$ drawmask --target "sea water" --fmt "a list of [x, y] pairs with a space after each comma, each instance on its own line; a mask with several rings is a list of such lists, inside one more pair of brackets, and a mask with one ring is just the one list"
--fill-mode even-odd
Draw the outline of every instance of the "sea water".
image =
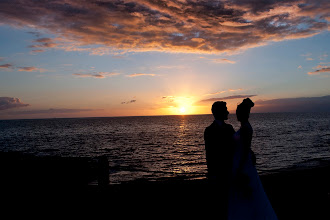
[[[203, 136], [205, 128], [213, 122], [213, 115], [184, 115], [180, 116], [155, 116], [133, 117], [85, 118], [53, 119], [13, 120], [0, 120], [0, 151], [17, 151], [40, 156], [87, 157], [107, 156], [110, 168], [109, 174], [111, 183], [117, 183], [139, 179], [156, 180], [163, 178], [179, 177], [191, 179], [204, 178], [206, 173], [205, 149]], [[252, 148], [257, 158], [257, 169], [260, 174], [301, 166], [318, 166], [320, 161], [330, 161], [330, 113], [260, 113], [251, 115], [250, 122], [254, 130], [252, 142]], [[229, 115], [228, 123], [232, 124], [236, 131], [240, 126], [236, 119], [235, 115]]]

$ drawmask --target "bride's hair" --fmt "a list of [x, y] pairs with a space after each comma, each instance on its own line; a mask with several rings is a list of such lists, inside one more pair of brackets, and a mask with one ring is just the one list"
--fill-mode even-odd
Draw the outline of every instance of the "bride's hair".
[[244, 99], [242, 103], [237, 106], [237, 112], [239, 115], [239, 120], [247, 120], [249, 117], [250, 112], [251, 108], [255, 105], [254, 104], [251, 99], [247, 98], [245, 99]]
[[243, 105], [247, 108], [251, 108], [254, 107], [254, 103], [253, 102], [250, 98], [245, 98], [247, 99], [244, 99], [242, 103], [239, 105]]

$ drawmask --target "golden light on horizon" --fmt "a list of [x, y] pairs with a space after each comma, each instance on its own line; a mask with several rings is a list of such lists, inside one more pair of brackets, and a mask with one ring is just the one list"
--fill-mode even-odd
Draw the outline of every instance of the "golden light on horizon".
[[193, 95], [182, 95], [178, 96], [172, 95], [170, 96], [163, 96], [162, 98], [162, 102], [160, 103], [160, 107], [158, 111], [158, 114], [163, 115], [186, 115], [205, 114], [209, 114], [211, 111], [211, 106], [207, 105], [208, 104], [198, 103], [201, 98], [200, 96]]
[[172, 113], [176, 114], [177, 115], [194, 114], [196, 114], [195, 108], [193, 107], [193, 103], [196, 101], [191, 97], [176, 97], [174, 103], [172, 104], [176, 104], [172, 107]]

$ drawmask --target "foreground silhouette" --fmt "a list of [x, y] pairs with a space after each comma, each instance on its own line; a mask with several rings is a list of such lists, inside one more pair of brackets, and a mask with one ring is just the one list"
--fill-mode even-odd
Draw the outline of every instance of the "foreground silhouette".
[[214, 196], [209, 196], [215, 200], [216, 204], [210, 205], [210, 213], [214, 212], [220, 219], [245, 220], [252, 220], [265, 219], [276, 220], [277, 218], [264, 190], [255, 166], [255, 155], [251, 149], [251, 145], [253, 130], [248, 120], [249, 119], [250, 111], [254, 104], [248, 97], [238, 106], [236, 112], [237, 120], [241, 123], [241, 127], [236, 133], [231, 125], [224, 123], [228, 118], [228, 111], [225, 102], [215, 102], [212, 106], [212, 112], [215, 119], [213, 123], [205, 129], [204, 136], [206, 153], [207, 167], [208, 171], [207, 176], [210, 184], [211, 192]]
[[232, 163], [234, 144], [232, 137], [235, 132], [232, 126], [224, 122], [228, 119], [229, 113], [226, 106], [226, 102], [215, 102], [212, 106], [212, 112], [215, 119], [211, 125], [205, 129], [204, 135], [206, 154], [207, 166], [208, 172], [207, 176], [210, 183], [212, 189], [211, 193], [215, 195], [209, 198], [213, 200], [218, 202], [214, 204], [214, 207], [210, 208], [210, 213], [214, 212], [221, 219], [225, 219], [227, 215], [228, 203], [229, 184], [230, 176], [232, 168]]
[[255, 105], [248, 97], [238, 106], [236, 111], [237, 119], [241, 123], [241, 127], [234, 135], [235, 147], [233, 159], [233, 164], [230, 183], [229, 201], [228, 210], [228, 219], [231, 220], [261, 220], [265, 219], [270, 220], [276, 220], [277, 217], [267, 197], [256, 169], [253, 160], [253, 154], [251, 150], [251, 145], [253, 130], [248, 120], [249, 119], [250, 109]]

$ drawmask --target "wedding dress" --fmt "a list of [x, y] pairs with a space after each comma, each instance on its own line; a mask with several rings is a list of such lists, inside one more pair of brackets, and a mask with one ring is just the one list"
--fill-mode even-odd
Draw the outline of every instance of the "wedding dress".
[[[260, 179], [256, 169], [252, 161], [252, 154], [250, 149], [248, 149], [247, 158], [243, 158], [243, 153], [244, 147], [250, 148], [250, 146], [246, 146], [246, 141], [242, 141], [242, 137], [246, 138], [247, 136], [251, 142], [253, 129], [247, 121], [234, 135], [235, 143], [236, 143], [233, 161], [233, 165], [229, 195], [228, 216], [228, 220], [277, 220], [277, 217], [272, 207], [264, 190]], [[242, 163], [241, 167], [239, 169], [240, 163]]]

